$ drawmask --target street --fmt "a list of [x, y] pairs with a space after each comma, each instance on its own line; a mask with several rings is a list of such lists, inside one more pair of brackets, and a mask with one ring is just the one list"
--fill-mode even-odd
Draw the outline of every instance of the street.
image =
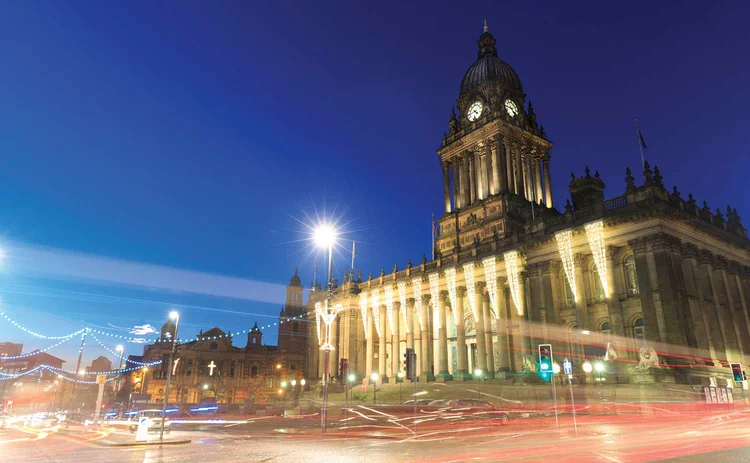
[[313, 416], [309, 420], [277, 418], [246, 422], [184, 425], [171, 432], [169, 441], [192, 440], [186, 444], [157, 446], [147, 445], [118, 446], [134, 444], [134, 437], [124, 428], [112, 427], [99, 431], [87, 429], [31, 429], [17, 426], [0, 433], [0, 447], [6, 462], [97, 462], [108, 461], [149, 463], [164, 462], [329, 462], [333, 461], [374, 462], [540, 461], [551, 462], [641, 462], [666, 460], [692, 462], [720, 459], [724, 461], [747, 461], [750, 456], [750, 432], [747, 413], [731, 411], [697, 415], [659, 415], [579, 416], [577, 436], [570, 416], [561, 415], [559, 435], [551, 417], [515, 421], [504, 427], [485, 422], [467, 422], [450, 420], [414, 433], [395, 419], [363, 409], [363, 413], [349, 419], [350, 427], [338, 422], [322, 437]]

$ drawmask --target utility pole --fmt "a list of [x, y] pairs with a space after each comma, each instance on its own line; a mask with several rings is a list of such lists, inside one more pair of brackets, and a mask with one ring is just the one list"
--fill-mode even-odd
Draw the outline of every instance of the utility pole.
[[72, 412], [73, 402], [75, 400], [78, 381], [77, 379], [81, 366], [83, 350], [84, 350], [86, 333], [87, 333], [89, 329], [85, 328], [82, 334], [81, 340], [81, 344], [79, 349], [79, 353], [76, 366], [70, 403], [70, 412]]

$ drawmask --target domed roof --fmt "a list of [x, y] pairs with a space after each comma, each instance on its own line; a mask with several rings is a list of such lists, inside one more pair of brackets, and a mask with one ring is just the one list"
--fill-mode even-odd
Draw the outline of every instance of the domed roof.
[[289, 286], [296, 286], [300, 287], [302, 286], [301, 281], [298, 275], [298, 269], [299, 268], [295, 267], [295, 272], [293, 276], [290, 280]]
[[516, 73], [510, 65], [498, 57], [495, 45], [496, 41], [492, 35], [488, 32], [486, 23], [485, 21], [484, 31], [477, 42], [479, 47], [478, 58], [469, 68], [465, 74], [461, 83], [460, 94], [463, 95], [473, 90], [483, 83], [488, 82], [495, 82], [514, 90], [523, 91], [520, 79]]

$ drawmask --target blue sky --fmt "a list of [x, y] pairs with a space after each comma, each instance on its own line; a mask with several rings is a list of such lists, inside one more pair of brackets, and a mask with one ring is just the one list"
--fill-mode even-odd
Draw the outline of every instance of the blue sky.
[[[442, 179], [436, 153], [463, 75], [476, 56], [476, 43], [485, 17], [498, 42], [499, 55], [515, 68], [551, 140], [554, 199], [564, 205], [569, 172], [581, 175], [586, 165], [601, 172], [610, 198], [624, 191], [624, 168], [639, 165], [634, 119], [638, 116], [648, 145], [647, 158], [660, 166], [666, 183], [724, 210], [727, 203], [748, 215], [744, 176], [750, 166], [747, 156], [750, 62], [743, 57], [750, 44], [745, 22], [750, 9], [744, 2], [684, 2], [671, 6], [636, 1], [627, 3], [493, 2], [377, 2], [130, 2], [106, 6], [80, 1], [5, 4], [0, 21], [0, 223], [0, 233], [6, 242], [285, 285], [298, 264], [306, 286], [312, 281], [312, 263], [299, 219], [336, 210], [358, 245], [357, 266], [376, 274], [429, 252], [430, 215], [441, 213]], [[5, 312], [39, 332], [55, 334], [82, 323], [101, 325], [161, 324], [170, 307], [182, 307], [186, 329], [196, 331], [216, 325], [233, 330], [276, 317], [280, 304], [46, 275], [19, 270], [10, 257], [2, 264], [0, 295]], [[7, 324], [0, 324], [0, 339], [24, 341], [29, 348], [44, 347], [48, 341], [29, 339]], [[336, 260], [337, 277], [349, 263], [345, 250]], [[268, 330], [265, 341], [275, 343], [275, 331]], [[74, 347], [58, 353], [71, 359]]]

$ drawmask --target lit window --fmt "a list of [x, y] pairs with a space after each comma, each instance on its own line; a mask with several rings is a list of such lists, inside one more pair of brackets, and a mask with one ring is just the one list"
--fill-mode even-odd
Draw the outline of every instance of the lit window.
[[600, 332], [603, 334], [611, 334], [612, 330], [611, 331], [611, 326], [609, 321], [605, 321], [601, 323], [600, 328]]
[[636, 270], [634, 259], [632, 255], [626, 258], [624, 262], [624, 268], [628, 295], [633, 296], [639, 294], [639, 290], [638, 286]]
[[633, 323], [633, 328], [634, 336], [638, 343], [639, 347], [645, 347], [645, 329], [643, 317], [639, 316]]

